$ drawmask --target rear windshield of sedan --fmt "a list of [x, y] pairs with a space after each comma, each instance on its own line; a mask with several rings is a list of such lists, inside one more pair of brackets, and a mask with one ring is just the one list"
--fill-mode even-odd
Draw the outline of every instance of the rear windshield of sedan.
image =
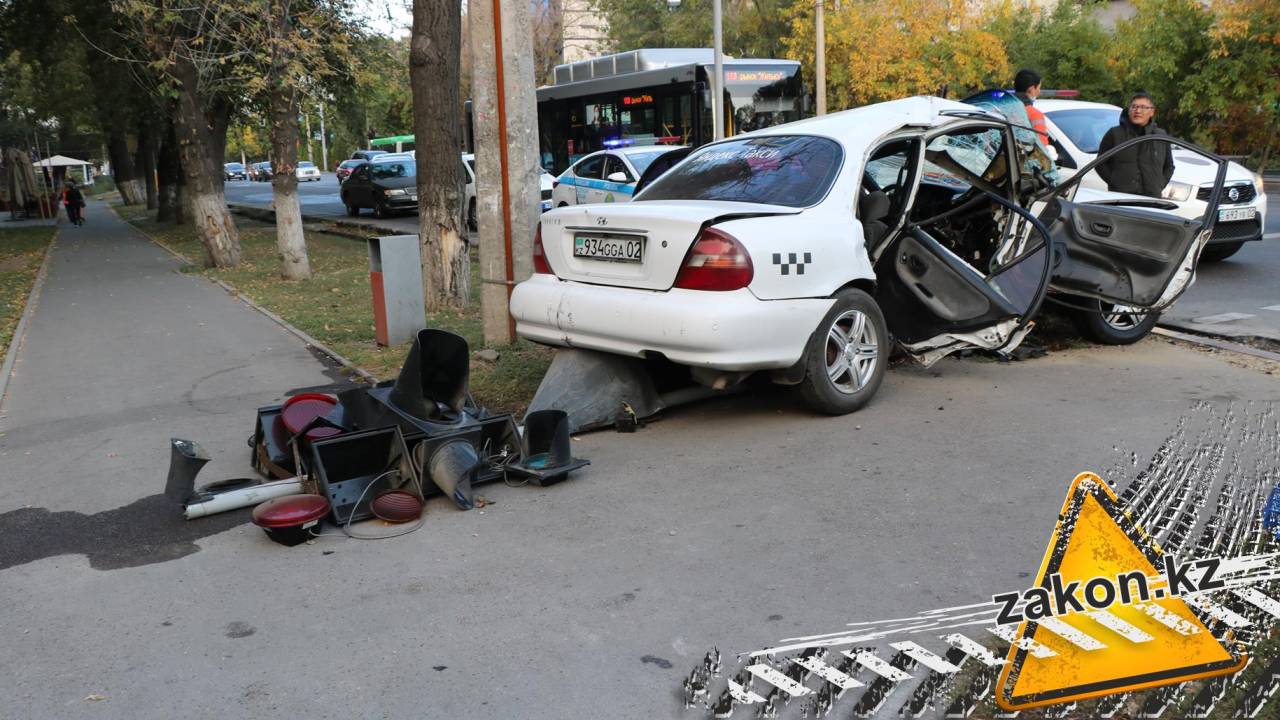
[[412, 177], [416, 175], [416, 162], [412, 160], [401, 160], [382, 162], [375, 160], [370, 165], [370, 171], [374, 179], [384, 179], [404, 177]]
[[636, 200], [704, 200], [741, 202], [799, 207], [807, 207], [816, 203], [827, 193], [841, 165], [843, 152], [838, 143], [822, 137], [781, 135], [750, 137], [714, 144], [695, 151], [683, 162], [655, 181]]

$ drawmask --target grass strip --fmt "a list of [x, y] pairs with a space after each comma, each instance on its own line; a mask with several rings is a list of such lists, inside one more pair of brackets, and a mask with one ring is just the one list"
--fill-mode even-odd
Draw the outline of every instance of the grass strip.
[[[409, 343], [387, 348], [376, 345], [366, 244], [318, 232], [306, 232], [307, 248], [313, 275], [310, 281], [288, 281], [280, 278], [274, 225], [238, 218], [243, 256], [239, 266], [229, 269], [208, 269], [189, 264], [182, 271], [222, 280], [378, 378], [394, 379], [408, 351]], [[524, 413], [554, 354], [550, 349], [523, 341], [493, 348], [500, 356], [492, 362], [479, 359], [475, 354], [484, 347], [480, 301], [479, 265], [472, 250], [470, 302], [466, 308], [427, 314], [428, 326], [451, 331], [464, 337], [472, 348], [471, 389], [477, 403], [496, 411]], [[121, 206], [116, 209], [124, 219], [197, 264], [205, 257], [204, 249], [192, 226], [156, 223], [150, 213], [140, 206]]]
[[47, 249], [55, 234], [56, 228], [51, 225], [0, 229], [0, 359], [4, 358], [13, 339], [13, 334], [22, 314], [29, 294]]

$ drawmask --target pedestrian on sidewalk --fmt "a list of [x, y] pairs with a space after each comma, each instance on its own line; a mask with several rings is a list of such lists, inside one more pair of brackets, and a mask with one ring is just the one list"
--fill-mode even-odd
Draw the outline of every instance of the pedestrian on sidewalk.
[[[1169, 143], [1157, 141], [1142, 143], [1119, 152], [1098, 166], [1098, 173], [1107, 184], [1109, 191], [1159, 197], [1173, 175], [1174, 165]], [[1167, 135], [1166, 131], [1156, 125], [1154, 120], [1156, 107], [1152, 96], [1144, 92], [1134, 94], [1125, 110], [1121, 111], [1119, 124], [1106, 132], [1099, 145], [1099, 155], [1129, 140], [1146, 135]]]
[[85, 206], [85, 202], [82, 194], [72, 181], [68, 179], [62, 194], [62, 198], [69, 220], [74, 224], [81, 227], [84, 223], [82, 210]]
[[1042, 77], [1037, 71], [1025, 68], [1018, 71], [1015, 76], [1014, 83], [1015, 94], [1023, 103], [1032, 127], [1038, 135], [1041, 142], [1047, 149], [1050, 145], [1045, 114], [1038, 109], [1034, 107], [1034, 102], [1039, 96], [1041, 92]]

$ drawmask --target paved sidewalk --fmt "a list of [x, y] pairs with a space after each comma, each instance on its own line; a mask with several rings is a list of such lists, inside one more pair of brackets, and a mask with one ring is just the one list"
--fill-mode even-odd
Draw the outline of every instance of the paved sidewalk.
[[[0, 542], [0, 569], [14, 564], [39, 544], [59, 545], [54, 528], [39, 524], [49, 511], [93, 514], [127, 506], [162, 491], [171, 435], [197, 439], [215, 456], [202, 480], [248, 472], [246, 438], [251, 431], [254, 407], [278, 400], [284, 391], [301, 386], [330, 384], [339, 380], [295, 338], [202, 277], [180, 274], [177, 261], [100, 204], [91, 204], [84, 227], [65, 226], [50, 261], [49, 273], [18, 356], [6, 396], [0, 402], [0, 535], [31, 522], [25, 548]], [[126, 542], [109, 552], [137, 557], [110, 561], [124, 565], [149, 562], [147, 553], [173, 553], [157, 533], [135, 531], [142, 545]], [[161, 510], [148, 504], [126, 519], [147, 528], [167, 517], [147, 517]], [[14, 517], [18, 508], [39, 509]], [[184, 541], [176, 541], [186, 552], [195, 550]]]

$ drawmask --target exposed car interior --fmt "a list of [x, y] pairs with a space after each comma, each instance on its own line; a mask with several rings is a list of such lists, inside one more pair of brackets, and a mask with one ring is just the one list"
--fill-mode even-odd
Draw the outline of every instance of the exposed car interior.
[[[921, 163], [917, 152], [921, 139], [893, 140], [873, 152], [864, 175], [858, 213], [869, 249], [883, 245], [876, 267], [879, 283], [876, 299], [895, 322], [894, 333], [906, 343], [920, 342], [948, 333], [975, 331], [1027, 313], [1040, 300], [1046, 263], [1043, 243], [1036, 243], [1030, 252], [1014, 247], [1025, 236], [1023, 212], [1013, 206], [1009, 137], [1005, 129], [986, 125], [959, 129], [927, 139]], [[895, 230], [904, 213], [906, 221], [899, 232]], [[920, 178], [912, 178], [918, 165]]]

